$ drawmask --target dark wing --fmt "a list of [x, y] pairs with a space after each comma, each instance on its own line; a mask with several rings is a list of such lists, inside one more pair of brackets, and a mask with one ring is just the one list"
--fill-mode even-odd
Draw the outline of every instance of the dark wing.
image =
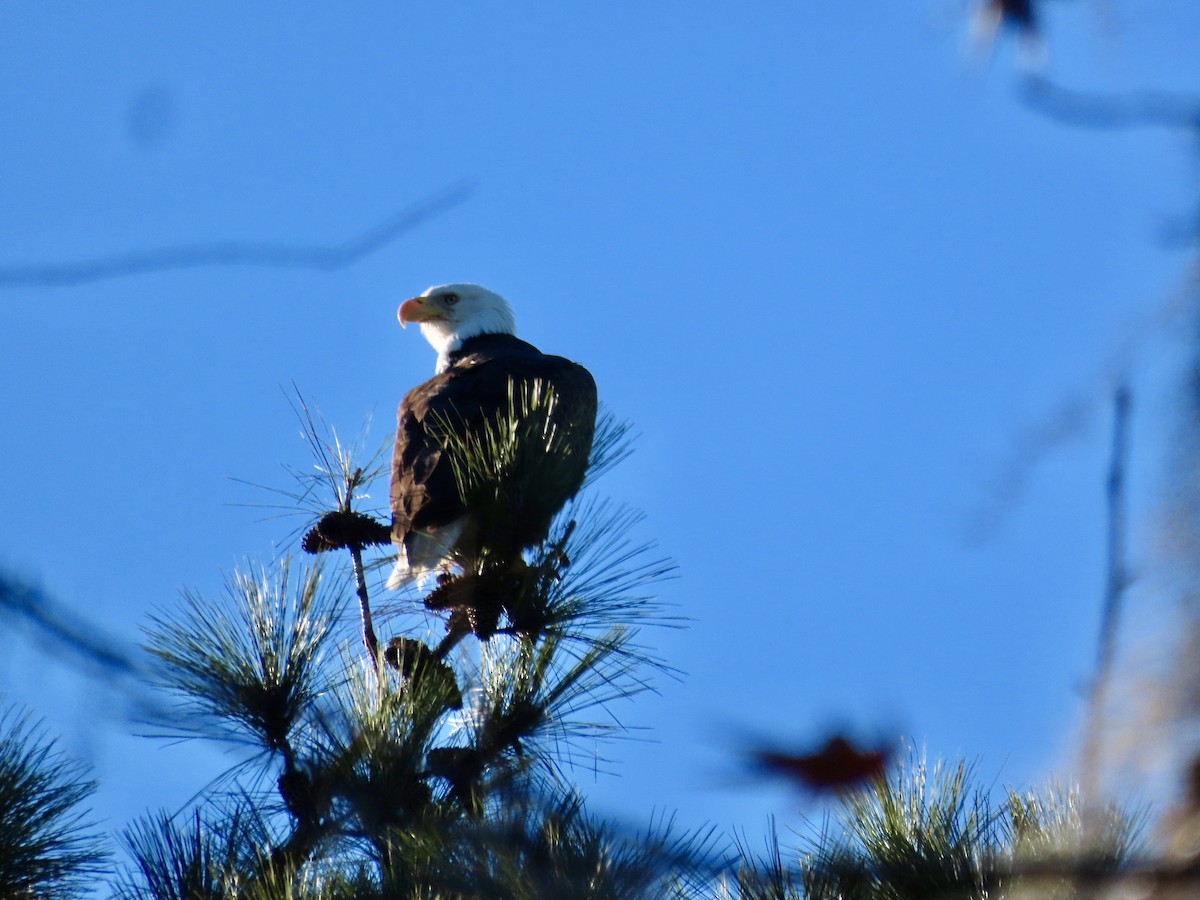
[[506, 381], [496, 362], [452, 367], [410, 390], [403, 399], [399, 408], [397, 433], [394, 451], [391, 496], [393, 519], [393, 540], [399, 542], [413, 530], [442, 527], [458, 519], [465, 511], [452, 464], [439, 431], [442, 426], [456, 427], [465, 432], [498, 415], [506, 403]]
[[[392, 496], [393, 540], [400, 543], [411, 531], [440, 528], [460, 518], [479, 497], [463, 498], [456, 473], [455, 446], [509, 416], [513, 397], [520, 397], [536, 383], [552, 386], [557, 400], [549, 413], [554, 439], [543, 452], [530, 454], [525, 465], [517, 465], [510, 484], [494, 486], [493, 495], [506, 497], [502, 517], [497, 510], [484, 510], [486, 519], [480, 540], [505, 544], [505, 553], [535, 544], [544, 538], [554, 515], [578, 489], [583, 479], [593, 437], [597, 401], [594, 381], [586, 369], [562, 358], [544, 355], [530, 348], [531, 352], [494, 356], [470, 356], [408, 392], [400, 406], [393, 464]], [[456, 432], [456, 440], [448, 443], [442, 433], [446, 428]]]
[[579, 489], [585, 476], [594, 435], [597, 410], [597, 395], [594, 380], [585, 368], [560, 357], [544, 356], [539, 365], [525, 374], [525, 384], [539, 383], [553, 389], [553, 403], [536, 412], [531, 412], [526, 430], [528, 438], [510, 469], [511, 476], [503, 492], [508, 509], [494, 516], [495, 532], [484, 537], [504, 549], [504, 528], [512, 529], [512, 542], [522, 547], [534, 546], [545, 538], [555, 515]]

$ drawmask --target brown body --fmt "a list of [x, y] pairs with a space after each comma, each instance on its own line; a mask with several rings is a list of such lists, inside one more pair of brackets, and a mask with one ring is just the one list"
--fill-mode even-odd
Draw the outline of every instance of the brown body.
[[[479, 561], [515, 562], [521, 551], [546, 538], [554, 516], [579, 489], [587, 467], [594, 432], [597, 404], [595, 383], [586, 369], [563, 358], [544, 354], [531, 345], [509, 334], [484, 334], [466, 339], [460, 348], [448, 354], [445, 370], [409, 391], [400, 404], [392, 474], [393, 541], [405, 548], [410, 568], [432, 568], [429, 551], [417, 547], [445, 530], [448, 557], [470, 569]], [[489, 429], [494, 433], [524, 416], [529, 394], [551, 390], [554, 400], [536, 413], [544, 418], [533, 440], [526, 436], [510, 464], [494, 478], [464, 479], [463, 446], [482, 446]]]

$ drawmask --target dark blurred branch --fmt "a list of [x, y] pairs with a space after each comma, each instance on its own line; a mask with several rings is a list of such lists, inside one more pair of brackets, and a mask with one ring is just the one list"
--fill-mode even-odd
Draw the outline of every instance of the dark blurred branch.
[[1008, 459], [987, 490], [990, 496], [969, 518], [966, 524], [966, 538], [972, 542], [983, 542], [990, 538], [998, 526], [1020, 502], [1024, 496], [1035, 467], [1060, 446], [1085, 433], [1093, 416], [1095, 401], [1090, 393], [1070, 394], [1039, 421], [1017, 434]]
[[1090, 686], [1087, 719], [1082, 756], [1081, 788], [1085, 805], [1092, 810], [1100, 808], [1099, 790], [1101, 779], [1104, 713], [1115, 654], [1121, 601], [1129, 581], [1125, 543], [1126, 501], [1125, 485], [1128, 451], [1128, 435], [1131, 401], [1129, 387], [1123, 382], [1116, 390], [1113, 403], [1113, 427], [1110, 465], [1106, 488], [1108, 529], [1107, 538], [1107, 574], [1100, 628], [1095, 672]]
[[96, 637], [96, 629], [90, 626], [82, 627], [72, 623], [79, 618], [61, 608], [39, 589], [4, 578], [0, 578], [0, 609], [4, 609], [10, 617], [14, 616], [31, 625], [41, 638], [57, 649], [66, 651], [63, 657], [72, 657], [94, 669], [108, 672], [119, 678], [141, 675], [139, 667], [126, 655], [112, 648], [110, 644]]
[[430, 196], [402, 210], [354, 238], [334, 245], [301, 245], [261, 242], [223, 241], [133, 252], [73, 262], [38, 265], [0, 265], [0, 288], [27, 286], [48, 287], [73, 285], [158, 271], [216, 266], [249, 266], [327, 270], [343, 268], [353, 264], [414, 229], [464, 202], [474, 190], [469, 183], [459, 183]]
[[128, 653], [120, 649], [117, 640], [104, 636], [94, 623], [83, 620], [79, 614], [60, 605], [39, 589], [0, 574], [0, 614], [9, 625], [19, 622], [26, 626], [55, 662], [86, 672], [93, 682], [106, 683], [130, 703], [137, 717], [159, 716], [163, 710], [146, 692], [147, 671]]
[[965, 537], [972, 542], [986, 541], [1024, 497], [1035, 468], [1069, 440], [1083, 436], [1112, 396], [1112, 385], [1122, 383], [1125, 373], [1134, 369], [1152, 341], [1178, 327], [1185, 318], [1194, 314], [1200, 295], [1200, 266], [1193, 264], [1176, 287], [1148, 314], [1132, 322], [1103, 366], [1092, 375], [1085, 388], [1067, 395], [1035, 423], [1018, 434], [1007, 459], [989, 489], [989, 495], [965, 521]]
[[1094, 128], [1167, 127], [1200, 128], [1200, 97], [1157, 91], [1146, 91], [1120, 96], [1097, 94], [1070, 90], [1056, 85], [1043, 77], [1032, 77], [1025, 81], [1021, 96], [1030, 108], [1050, 118], [1069, 125]]

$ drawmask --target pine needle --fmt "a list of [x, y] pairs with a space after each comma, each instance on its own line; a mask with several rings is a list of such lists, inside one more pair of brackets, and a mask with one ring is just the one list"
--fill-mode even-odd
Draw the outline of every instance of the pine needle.
[[274, 566], [238, 569], [227, 579], [223, 596], [217, 602], [185, 590], [183, 611], [170, 616], [154, 615], [147, 630], [148, 650], [158, 661], [158, 683], [185, 696], [196, 719], [183, 727], [198, 733], [252, 741], [271, 751], [287, 749], [294, 727], [305, 712], [329, 687], [325, 653], [337, 600], [327, 594], [319, 566], [302, 566], [294, 576], [290, 560], [286, 557]]
[[80, 897], [88, 892], [105, 856], [98, 836], [79, 806], [94, 793], [95, 783], [85, 778], [82, 766], [62, 756], [37, 728], [31, 725], [27, 714], [9, 710], [0, 717], [0, 897]]

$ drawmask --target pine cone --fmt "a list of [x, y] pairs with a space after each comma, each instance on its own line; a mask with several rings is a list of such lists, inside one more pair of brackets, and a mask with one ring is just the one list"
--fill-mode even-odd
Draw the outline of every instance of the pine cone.
[[291, 814], [297, 818], [304, 820], [316, 818], [316, 808], [311, 780], [304, 771], [293, 770], [284, 773], [278, 780], [277, 785], [286, 807]]
[[430, 749], [426, 757], [429, 773], [446, 779], [465, 804], [472, 805], [476, 796], [476, 785], [483, 772], [483, 762], [477, 749], [462, 747], [449, 747]]
[[331, 544], [321, 535], [318, 527], [314, 526], [302, 537], [301, 546], [304, 552], [311, 554], [315, 554], [336, 548]]
[[523, 583], [522, 574], [508, 570], [495, 570], [476, 575], [466, 575], [440, 580], [439, 586], [425, 598], [425, 606], [434, 611], [452, 610], [449, 626], [451, 631], [462, 626], [464, 618], [470, 629], [479, 639], [486, 640], [493, 636], [498, 628], [501, 613], [516, 604], [521, 594]]
[[385, 661], [405, 678], [417, 683], [424, 684], [431, 681], [440, 685], [445, 706], [449, 709], [462, 709], [462, 696], [452, 669], [421, 641], [404, 637], [394, 637], [384, 652]]
[[363, 513], [339, 510], [327, 513], [305, 535], [300, 545], [305, 552], [316, 554], [323, 551], [354, 546], [360, 547], [390, 543], [391, 537], [391, 528]]

